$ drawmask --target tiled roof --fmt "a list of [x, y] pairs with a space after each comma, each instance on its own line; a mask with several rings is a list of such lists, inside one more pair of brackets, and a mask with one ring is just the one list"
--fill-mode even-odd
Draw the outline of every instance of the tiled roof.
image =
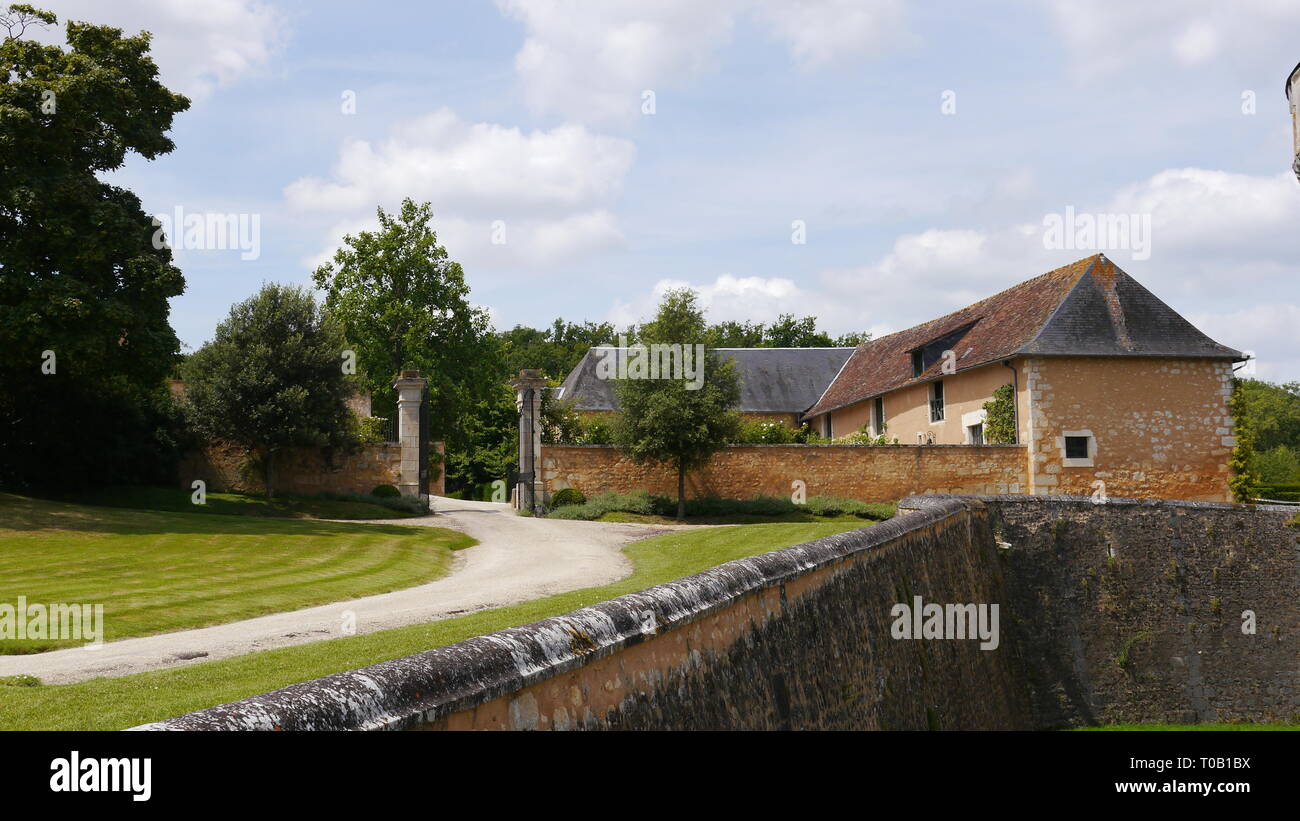
[[[737, 410], [744, 412], [801, 413], [811, 405], [834, 378], [853, 352], [854, 348], [718, 348], [718, 354], [733, 359], [740, 379], [741, 395]], [[597, 377], [596, 367], [601, 354], [613, 348], [592, 348], [563, 382], [561, 399], [574, 401], [574, 409], [589, 411], [617, 410], [612, 381]]]
[[849, 405], [913, 384], [928, 382], [942, 375], [943, 360], [934, 361], [919, 375], [914, 375], [911, 352], [951, 334], [957, 336], [945, 344], [955, 355], [958, 372], [1017, 355], [1158, 356], [1241, 359], [1242, 353], [1214, 342], [1099, 253], [1024, 282], [949, 315], [858, 346], [842, 370], [804, 418]]

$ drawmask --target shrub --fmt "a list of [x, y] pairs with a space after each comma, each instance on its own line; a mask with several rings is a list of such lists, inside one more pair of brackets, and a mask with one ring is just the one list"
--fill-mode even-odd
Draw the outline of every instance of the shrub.
[[879, 521], [887, 520], [895, 515], [896, 510], [894, 505], [881, 503], [866, 503], [855, 499], [827, 496], [814, 496], [807, 499], [805, 507], [813, 515], [829, 517], [847, 515]]
[[553, 495], [551, 499], [551, 507], [556, 508], [573, 505], [580, 505], [585, 503], [586, 499], [585, 495], [575, 488], [564, 488]]
[[374, 488], [371, 492], [371, 496], [382, 498], [400, 498], [401, 494], [398, 488], [390, 484], [382, 484]]
[[1013, 385], [1005, 384], [996, 389], [991, 400], [982, 406], [986, 413], [984, 428], [984, 440], [989, 444], [1013, 444], [1017, 436], [1015, 425], [1015, 395]]
[[799, 431], [779, 422], [757, 422], [742, 420], [735, 441], [739, 444], [788, 444], [797, 442], [799, 438]]

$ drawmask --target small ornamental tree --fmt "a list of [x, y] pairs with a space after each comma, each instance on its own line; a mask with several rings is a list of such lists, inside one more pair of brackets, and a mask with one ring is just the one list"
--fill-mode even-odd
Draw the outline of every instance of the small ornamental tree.
[[[634, 462], [670, 464], [677, 472], [677, 519], [685, 518], [685, 478], [688, 471], [702, 467], [716, 451], [735, 439], [740, 429], [740, 416], [732, 410], [739, 400], [739, 380], [731, 360], [721, 360], [714, 351], [705, 349], [703, 363], [693, 362], [694, 367], [703, 367], [703, 381], [695, 382], [688, 378], [632, 378], [615, 380], [614, 388], [621, 409], [614, 431], [615, 442]], [[643, 345], [674, 345], [677, 352], [697, 350], [694, 346], [704, 340], [707, 327], [695, 293], [688, 288], [667, 292], [653, 321], [640, 327], [638, 342]]]
[[1243, 380], [1234, 379], [1232, 391], [1228, 404], [1234, 423], [1234, 436], [1235, 444], [1229, 459], [1229, 466], [1231, 473], [1228, 483], [1233, 499], [1240, 503], [1248, 502], [1256, 491], [1259, 480], [1253, 466], [1254, 447], [1256, 438], [1256, 421], [1248, 409], [1248, 394]]
[[994, 391], [992, 400], [983, 404], [986, 415], [984, 423], [984, 440], [990, 444], [1014, 444], [1016, 440], [1015, 411], [1015, 392], [1011, 384], [1004, 384]]
[[227, 319], [217, 327], [215, 338], [189, 357], [184, 366], [188, 414], [198, 434], [245, 446], [255, 455], [262, 470], [267, 497], [273, 496], [276, 458], [283, 449], [296, 446], [348, 446], [354, 439], [354, 417], [345, 403], [354, 391], [352, 380], [343, 373], [343, 352], [347, 347], [338, 324], [320, 310], [309, 292], [298, 287], [269, 284], [256, 295], [233, 306]]

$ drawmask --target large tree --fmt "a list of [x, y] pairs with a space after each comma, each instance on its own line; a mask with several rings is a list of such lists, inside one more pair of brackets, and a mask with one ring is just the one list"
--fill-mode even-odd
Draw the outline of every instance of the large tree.
[[[621, 411], [615, 424], [616, 444], [638, 464], [653, 463], [667, 464], [676, 470], [678, 490], [677, 519], [685, 518], [685, 479], [687, 472], [703, 466], [714, 453], [733, 440], [739, 431], [740, 417], [733, 409], [739, 400], [739, 381], [732, 359], [721, 359], [713, 350], [705, 349], [703, 379], [696, 387], [691, 380], [678, 378], [623, 378], [613, 383]], [[704, 343], [707, 327], [694, 290], [682, 289], [667, 292], [654, 319], [640, 327], [637, 342], [646, 346], [658, 344], [689, 346]]]
[[227, 319], [218, 326], [214, 339], [187, 358], [184, 368], [188, 411], [194, 428], [204, 436], [243, 445], [256, 455], [268, 497], [274, 495], [276, 458], [287, 448], [296, 446], [347, 447], [353, 442], [354, 418], [346, 403], [354, 390], [353, 380], [344, 373], [343, 351], [347, 348], [340, 325], [319, 309], [310, 293], [302, 288], [269, 284], [256, 295], [233, 306]]
[[17, 3], [0, 12], [0, 267], [0, 436], [0, 482], [19, 486], [163, 479], [172, 445], [165, 380], [180, 345], [168, 321], [168, 298], [181, 294], [184, 282], [167, 248], [153, 246], [154, 225], [134, 193], [101, 181], [97, 175], [122, 167], [129, 152], [151, 160], [175, 148], [167, 133], [176, 114], [188, 108], [189, 100], [164, 88], [149, 54], [149, 34], [124, 37], [120, 29], [75, 22], [66, 23], [67, 49], [30, 40], [31, 31], [58, 23], [53, 14]]
[[[434, 437], [446, 439], [449, 454], [476, 446], [477, 427], [467, 420], [486, 404], [494, 407], [508, 400], [507, 374], [501, 342], [492, 332], [487, 311], [469, 305], [469, 290], [461, 267], [438, 242], [429, 203], [418, 204], [407, 198], [396, 215], [377, 209], [379, 229], [346, 236], [331, 262], [320, 266], [312, 275], [317, 286], [326, 292], [325, 309], [342, 322], [373, 396], [377, 415], [391, 416], [396, 406], [390, 382], [404, 369], [418, 369], [429, 381], [430, 421]], [[449, 466], [463, 463], [460, 458], [449, 460]], [[449, 471], [449, 478], [462, 478]]]

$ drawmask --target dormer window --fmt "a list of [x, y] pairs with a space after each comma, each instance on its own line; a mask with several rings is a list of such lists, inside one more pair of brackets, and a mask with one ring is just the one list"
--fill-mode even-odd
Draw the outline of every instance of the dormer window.
[[925, 367], [923, 357], [923, 352], [920, 350], [916, 350], [911, 353], [913, 377], [916, 377], [921, 375]]

